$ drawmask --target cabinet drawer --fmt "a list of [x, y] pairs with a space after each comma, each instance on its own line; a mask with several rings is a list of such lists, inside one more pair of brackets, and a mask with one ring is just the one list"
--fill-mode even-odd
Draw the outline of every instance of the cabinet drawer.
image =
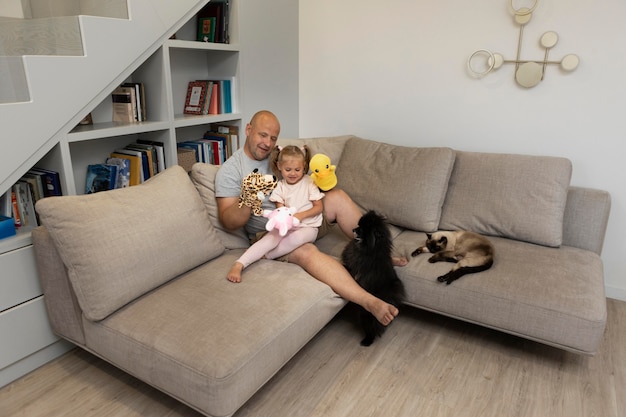
[[31, 245], [0, 254], [0, 269], [2, 272], [0, 278], [0, 311], [2, 311], [39, 296], [43, 293], [38, 278], [33, 249], [32, 245]]
[[59, 340], [53, 333], [49, 323], [44, 303], [43, 296], [42, 296], [0, 313], [0, 333], [2, 340], [0, 344], [0, 370]]

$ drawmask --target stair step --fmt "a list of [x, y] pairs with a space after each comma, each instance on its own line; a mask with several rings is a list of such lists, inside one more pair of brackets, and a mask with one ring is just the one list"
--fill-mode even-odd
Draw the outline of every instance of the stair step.
[[0, 103], [13, 103], [26, 102], [30, 100], [30, 95], [22, 57], [26, 55], [79, 56], [84, 55], [79, 15], [83, 15], [122, 19], [128, 19], [128, 7], [127, 0], [81, 0], [70, 2], [66, 1], [44, 2], [31, 1], [28, 12], [32, 15], [25, 18], [0, 17]]
[[128, 19], [128, 4], [127, 0], [57, 0], [53, 1], [47, 0], [30, 0], [30, 12], [33, 18], [53, 17], [79, 15], [86, 15], [124, 19]]
[[11, 103], [26, 102], [30, 100], [30, 96], [22, 58], [11, 56], [9, 57], [0, 57], [0, 104], [5, 103]]
[[34, 19], [13, 19], [7, 18], [0, 20], [0, 54], [4, 56], [43, 55], [54, 55], [77, 56], [83, 55], [83, 48], [79, 21], [78, 16], [64, 16], [62, 17], [54, 17]]

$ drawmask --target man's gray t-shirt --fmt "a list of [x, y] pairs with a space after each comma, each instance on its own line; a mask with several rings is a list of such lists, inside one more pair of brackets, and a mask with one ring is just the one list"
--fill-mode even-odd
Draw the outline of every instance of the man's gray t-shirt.
[[[243, 178], [255, 170], [256, 168], [261, 175], [272, 174], [269, 165], [269, 159], [259, 161], [249, 158], [245, 153], [241, 147], [220, 167], [216, 176], [215, 185], [215, 193], [216, 197], [238, 197], [241, 192], [241, 185]], [[252, 215], [245, 226], [245, 229], [251, 239], [258, 232], [265, 230], [265, 225], [267, 221], [266, 217]], [[266, 195], [261, 208], [271, 210], [276, 208], [275, 204], [269, 201], [269, 196]]]

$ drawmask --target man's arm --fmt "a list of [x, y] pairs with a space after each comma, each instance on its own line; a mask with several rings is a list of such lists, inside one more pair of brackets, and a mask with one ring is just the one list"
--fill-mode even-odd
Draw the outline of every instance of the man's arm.
[[219, 219], [223, 226], [229, 230], [235, 230], [243, 227], [248, 221], [252, 213], [252, 209], [244, 205], [240, 208], [238, 207], [239, 197], [216, 197]]

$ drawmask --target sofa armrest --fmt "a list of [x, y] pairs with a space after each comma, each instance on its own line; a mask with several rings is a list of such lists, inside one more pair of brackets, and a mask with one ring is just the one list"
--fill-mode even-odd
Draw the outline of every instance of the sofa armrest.
[[611, 201], [610, 194], [606, 191], [588, 188], [571, 186], [568, 191], [567, 201], [564, 214], [563, 225], [563, 245], [575, 247], [592, 251], [600, 255], [602, 251], [611, 205]]
[[76, 343], [84, 345], [85, 341], [82, 323], [82, 313], [68, 277], [67, 271], [46, 228], [42, 226], [33, 230], [32, 237], [34, 251], [39, 277], [44, 293], [44, 299], [51, 327], [56, 334]]

